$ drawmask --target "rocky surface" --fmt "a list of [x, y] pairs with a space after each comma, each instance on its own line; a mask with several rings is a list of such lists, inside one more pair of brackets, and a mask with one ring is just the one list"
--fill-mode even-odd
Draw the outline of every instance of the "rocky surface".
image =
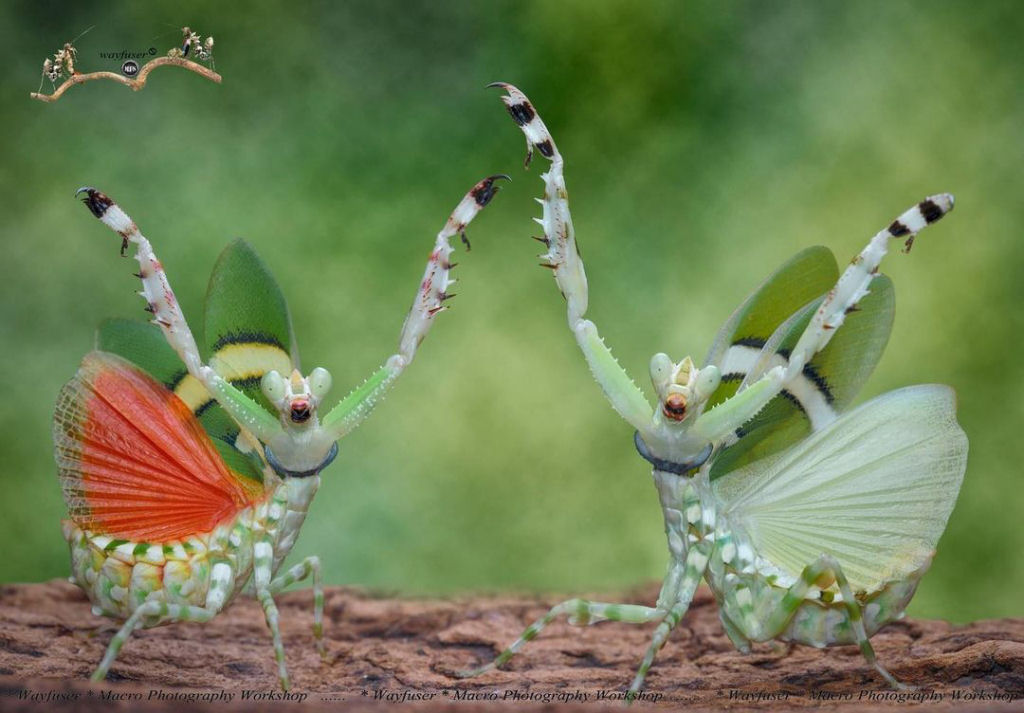
[[[512, 706], [526, 710], [622, 710], [616, 698], [626, 688], [647, 645], [652, 627], [609, 623], [583, 628], [554, 623], [503, 669], [466, 682], [451, 677], [452, 672], [487, 661], [559, 598], [509, 596], [439, 600], [386, 598], [347, 588], [330, 588], [325, 595], [325, 628], [330, 658], [322, 664], [311, 641], [312, 599], [308, 589], [282, 595], [278, 601], [294, 697], [305, 694], [303, 703], [286, 702], [302, 709], [379, 708], [397, 699], [419, 697], [414, 708], [471, 711]], [[918, 688], [902, 696], [888, 689], [852, 646], [823, 650], [778, 644], [759, 645], [746, 657], [734, 650], [721, 628], [713, 599], [703, 590], [659, 657], [647, 680], [647, 697], [637, 708], [685, 707], [689, 710], [801, 709], [886, 710], [923, 705], [928, 710], [1014, 710], [1024, 708], [1024, 619], [983, 621], [960, 627], [940, 621], [907, 620], [889, 626], [872, 639], [880, 658], [898, 678]], [[0, 707], [12, 710], [126, 710], [138, 708], [137, 696], [152, 710], [187, 710], [204, 705], [188, 701], [199, 694], [232, 694], [233, 700], [216, 704], [219, 710], [281, 709], [285, 701], [250, 697], [279, 693], [269, 636], [259, 606], [250, 599], [240, 599], [210, 624], [171, 625], [137, 633], [125, 646], [106, 683], [89, 685], [88, 679], [116, 628], [116, 623], [93, 616], [82, 592], [64, 580], [0, 587]], [[655, 599], [654, 586], [630, 592], [621, 600], [648, 603]]]

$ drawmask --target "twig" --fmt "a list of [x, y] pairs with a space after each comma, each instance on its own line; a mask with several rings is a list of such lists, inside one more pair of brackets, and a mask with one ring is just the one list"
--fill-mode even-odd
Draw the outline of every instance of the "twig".
[[193, 61], [178, 57], [160, 57], [147, 62], [140, 70], [136, 78], [130, 79], [114, 72], [106, 71], [100, 71], [83, 74], [75, 74], [66, 80], [49, 95], [36, 92], [30, 93], [30, 97], [45, 102], [54, 102], [68, 89], [72, 86], [96, 79], [108, 79], [121, 83], [135, 91], [142, 89], [146, 82], [148, 74], [155, 68], [166, 65], [179, 66], [194, 72], [218, 84], [222, 82], [221, 75]]

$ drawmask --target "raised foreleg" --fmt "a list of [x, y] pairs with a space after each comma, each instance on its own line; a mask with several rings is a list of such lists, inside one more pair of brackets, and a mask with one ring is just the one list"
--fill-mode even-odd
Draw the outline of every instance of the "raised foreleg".
[[323, 421], [324, 428], [329, 430], [334, 438], [340, 438], [350, 432], [366, 418], [388, 389], [412, 361], [419, 345], [427, 334], [436, 316], [447, 308], [443, 303], [454, 295], [449, 289], [456, 281], [450, 278], [450, 270], [456, 265], [450, 260], [453, 249], [449, 239], [458, 235], [469, 249], [466, 227], [491, 200], [499, 188], [494, 182], [500, 178], [509, 179], [503, 175], [494, 175], [479, 181], [463, 198], [453, 211], [436, 237], [434, 247], [429, 256], [425, 271], [412, 306], [401, 329], [398, 352], [392, 356], [360, 386], [355, 389], [327, 414]]
[[534, 149], [552, 162], [549, 170], [541, 176], [545, 184], [544, 198], [538, 201], [542, 207], [543, 217], [536, 220], [544, 229], [544, 236], [538, 239], [547, 247], [541, 265], [552, 270], [557, 284], [566, 301], [569, 326], [595, 378], [613, 407], [620, 415], [643, 435], [651, 435], [653, 410], [640, 390], [614, 357], [600, 336], [595, 323], [584, 318], [588, 302], [588, 285], [583, 263], [575, 240], [563, 170], [564, 162], [550, 133], [529, 99], [513, 85], [498, 82], [491, 85], [508, 92], [502, 99], [511, 116], [526, 136], [527, 148], [526, 166], [530, 163]]
[[149, 242], [131, 218], [108, 196], [90, 186], [78, 189], [76, 195], [84, 193], [83, 202], [97, 218], [122, 238], [121, 254], [124, 255], [130, 242], [138, 246], [135, 258], [139, 265], [139, 272], [135, 274], [143, 282], [140, 296], [147, 301], [146, 310], [152, 314], [152, 322], [161, 329], [171, 347], [175, 350], [191, 375], [196, 378], [239, 423], [266, 443], [282, 432], [279, 422], [262, 407], [228, 382], [211, 367], [203, 363], [197, 346], [166, 275]]
[[860, 300], [868, 294], [868, 288], [888, 250], [889, 240], [904, 239], [908, 251], [919, 231], [940, 219], [954, 207], [953, 195], [946, 193], [930, 197], [904, 212], [886, 228], [878, 232], [853, 260], [819, 306], [791, 353], [787, 365], [775, 367], [731, 398], [701, 415], [693, 426], [694, 433], [714, 443], [726, 438], [757, 413], [802, 373], [805, 366], [816, 354], [825, 348], [849, 312], [856, 310]]

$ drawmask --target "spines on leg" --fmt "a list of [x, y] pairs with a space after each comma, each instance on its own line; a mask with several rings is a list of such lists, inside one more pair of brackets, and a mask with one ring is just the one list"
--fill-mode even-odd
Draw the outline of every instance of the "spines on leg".
[[436, 238], [434, 247], [431, 252], [416, 297], [403, 326], [399, 341], [399, 353], [392, 358], [403, 367], [412, 361], [416, 350], [428, 332], [435, 316], [446, 309], [445, 301], [454, 296], [450, 289], [455, 282], [450, 276], [450, 270], [455, 266], [450, 257], [454, 249], [448, 240], [459, 235], [469, 251], [470, 245], [465, 228], [490, 202], [500, 187], [494, 182], [500, 179], [510, 180], [508, 176], [501, 174], [482, 179], [466, 194], [452, 212]]
[[576, 244], [563, 172], [563, 159], [542, 119], [525, 94], [510, 84], [498, 82], [488, 86], [502, 88], [508, 95], [501, 97], [510, 114], [526, 136], [528, 153], [526, 163], [528, 167], [534, 149], [552, 162], [549, 170], [541, 176], [545, 184], [544, 198], [538, 200], [542, 207], [543, 217], [535, 220], [544, 229], [544, 237], [536, 238], [549, 249], [541, 257], [541, 265], [552, 270], [557, 285], [567, 304], [567, 318], [569, 326], [595, 377], [614, 409], [643, 435], [651, 431], [652, 409], [642, 392], [619, 364], [601, 338], [595, 325], [584, 318], [588, 305], [588, 284], [583, 262]]
[[84, 193], [83, 202], [97, 218], [122, 238], [121, 255], [125, 254], [129, 243], [135, 243], [137, 247], [136, 260], [139, 265], [138, 276], [142, 283], [142, 290], [139, 294], [147, 302], [145, 310], [152, 314], [152, 322], [160, 327], [170, 343], [192, 374], [201, 367], [199, 351], [160, 263], [153, 251], [151, 244], [142, 234], [134, 222], [111, 198], [94, 188], [84, 187], [79, 189], [76, 195]]
[[938, 194], [927, 199], [905, 212], [888, 227], [877, 233], [868, 244], [852, 261], [815, 310], [807, 326], [793, 347], [785, 363], [769, 368], [757, 382], [745, 382], [735, 396], [702, 415], [694, 422], [693, 431], [713, 443], [733, 439], [733, 432], [755, 416], [771, 401], [803, 376], [806, 368], [829, 343], [850, 314], [858, 311], [862, 299], [870, 293], [869, 287], [878, 274], [879, 265], [887, 252], [889, 239], [914, 235], [928, 225], [935, 222], [952, 209], [955, 199], [949, 194]]
[[879, 265], [888, 251], [888, 241], [895, 238], [906, 238], [906, 251], [910, 248], [918, 232], [929, 225], [936, 222], [953, 208], [954, 200], [952, 194], [945, 193], [931, 196], [904, 212], [888, 227], [878, 232], [869, 243], [851, 262], [816, 312], [810, 324], [793, 350], [794, 357], [787, 372], [794, 375], [819, 351], [824, 348], [850, 312], [855, 310], [860, 300], [868, 294], [868, 288], [878, 271]]
[[[268, 442], [282, 432], [277, 418], [245, 393], [232, 385], [214, 368], [203, 363], [194, 337], [189, 328], [165, 273], [149, 242], [141, 233], [136, 225], [112, 199], [94, 188], [82, 187], [76, 194], [85, 194], [83, 202], [93, 214], [122, 237], [122, 255], [129, 242], [135, 243], [137, 247], [136, 259], [140, 269], [135, 275], [141, 279], [143, 289], [139, 294], [147, 301], [146, 311], [153, 315], [152, 322], [159, 327], [167, 341], [184, 364], [189, 374], [202, 387], [192, 389], [196, 399], [211, 395], [228, 411], [238, 424], [264, 442]], [[195, 385], [186, 378], [181, 386], [182, 390]], [[285, 359], [284, 350], [274, 347]]]
[[545, 193], [542, 201], [543, 217], [535, 220], [544, 229], [544, 236], [541, 240], [549, 249], [542, 257], [542, 265], [551, 269], [561, 292], [566, 299], [570, 328], [574, 329], [587, 311], [588, 292], [586, 275], [576, 242], [568, 205], [568, 197], [563, 172], [563, 159], [542, 119], [525, 94], [511, 84], [497, 82], [488, 86], [502, 88], [508, 95], [501, 97], [509, 112], [526, 137], [528, 151], [526, 161], [528, 167], [534, 149], [552, 162], [549, 170], [541, 176], [545, 183]]
[[322, 424], [336, 439], [345, 436], [365, 419], [395, 381], [412, 361], [419, 346], [429, 331], [437, 314], [447, 309], [445, 302], [455, 295], [450, 290], [455, 281], [449, 274], [455, 264], [451, 260], [453, 248], [449, 240], [458, 234], [469, 249], [466, 227], [490, 202], [499, 189], [495, 182], [499, 179], [510, 179], [504, 175], [494, 175], [477, 182], [456, 206], [437, 235], [413, 303], [400, 331], [398, 352], [393, 355], [361, 385], [352, 391], [324, 417]]

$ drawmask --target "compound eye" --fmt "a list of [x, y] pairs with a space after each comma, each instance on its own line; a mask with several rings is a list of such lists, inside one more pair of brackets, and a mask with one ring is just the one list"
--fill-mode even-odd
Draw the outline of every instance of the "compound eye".
[[699, 402], [706, 401], [717, 389], [721, 382], [721, 377], [720, 370], [715, 365], [710, 365], [699, 371], [695, 386], [695, 392]]
[[286, 386], [285, 381], [277, 371], [272, 370], [263, 376], [261, 383], [261, 388], [264, 394], [271, 402], [275, 404], [285, 397]]
[[330, 390], [332, 383], [332, 378], [329, 372], [325, 369], [321, 367], [317, 367], [311, 373], [308, 380], [312, 395], [318, 400], [323, 398]]
[[666, 387], [671, 379], [674, 365], [670, 357], [666, 354], [662, 353], [658, 353], [653, 356], [650, 363], [650, 373], [652, 382], [656, 390], [660, 391]]

